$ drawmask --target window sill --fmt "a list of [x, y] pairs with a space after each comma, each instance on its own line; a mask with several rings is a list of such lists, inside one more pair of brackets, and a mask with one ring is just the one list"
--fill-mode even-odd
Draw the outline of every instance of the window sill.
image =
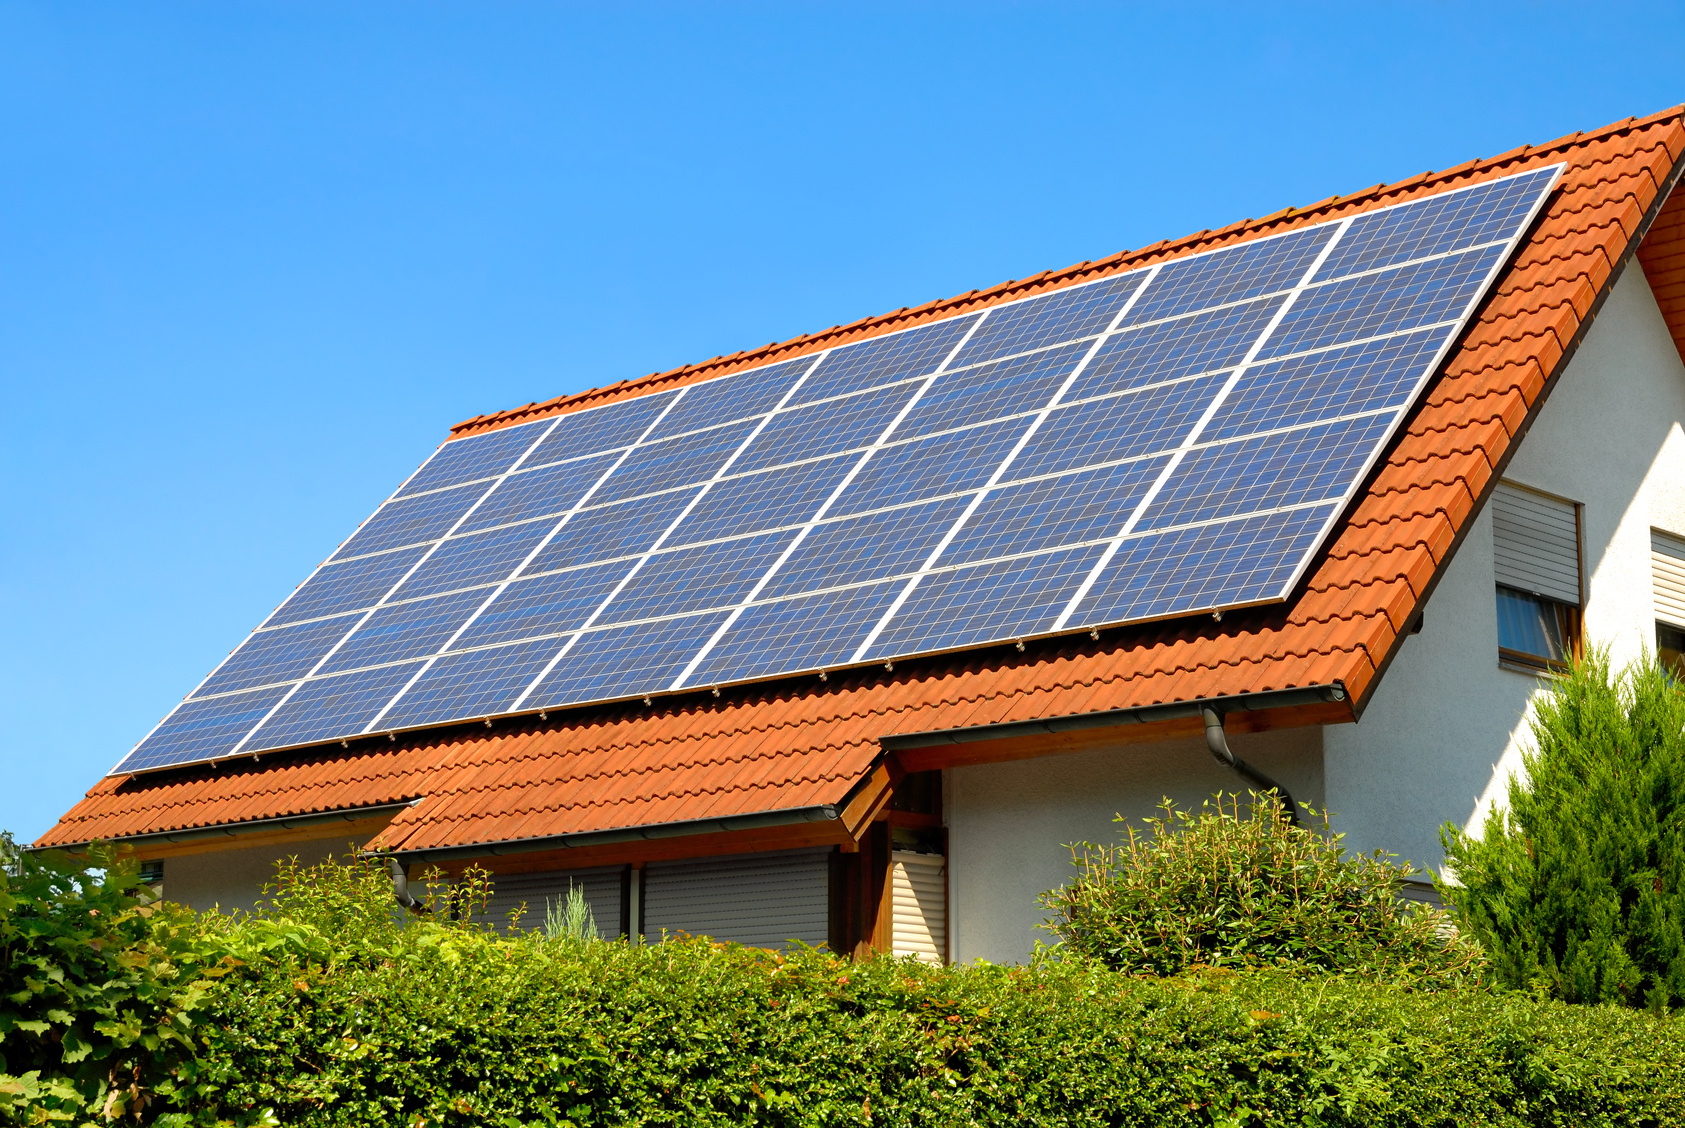
[[1566, 663], [1541, 657], [1500, 649], [1498, 657], [1499, 669], [1536, 678], [1550, 678], [1559, 677], [1567, 673], [1568, 667]]

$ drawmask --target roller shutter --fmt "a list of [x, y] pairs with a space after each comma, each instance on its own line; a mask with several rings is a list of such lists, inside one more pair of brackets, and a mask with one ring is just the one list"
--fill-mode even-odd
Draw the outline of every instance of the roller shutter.
[[1495, 562], [1497, 583], [1575, 607], [1581, 604], [1577, 510], [1574, 504], [1501, 483], [1493, 495]]
[[1655, 619], [1685, 629], [1685, 540], [1652, 530], [1652, 560]]
[[946, 860], [941, 855], [898, 851], [892, 854], [892, 900], [893, 922], [892, 951], [895, 956], [913, 955], [928, 962], [939, 964], [944, 963], [946, 952]]
[[537, 872], [493, 876], [492, 896], [484, 912], [474, 918], [505, 928], [510, 913], [524, 903], [526, 908], [519, 921], [519, 928], [540, 929], [544, 927], [548, 905], [564, 903], [571, 884], [583, 888], [600, 936], [611, 939], [620, 935], [622, 867], [604, 867], [589, 869]]
[[803, 850], [650, 864], [644, 870], [642, 895], [643, 935], [652, 940], [681, 932], [763, 948], [783, 948], [792, 939], [816, 947], [827, 943], [829, 912], [828, 847]]

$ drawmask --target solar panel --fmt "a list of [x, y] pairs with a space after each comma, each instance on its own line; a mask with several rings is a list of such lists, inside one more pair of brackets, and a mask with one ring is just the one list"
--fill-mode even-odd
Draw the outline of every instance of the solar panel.
[[114, 770], [128, 772], [482, 717], [681, 690], [1285, 599], [1530, 222], [1561, 171], [1553, 166], [1100, 279], [783, 362], [446, 443]]

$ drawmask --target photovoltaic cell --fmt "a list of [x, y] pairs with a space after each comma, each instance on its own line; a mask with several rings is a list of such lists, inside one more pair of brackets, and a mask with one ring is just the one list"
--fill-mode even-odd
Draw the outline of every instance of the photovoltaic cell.
[[339, 647], [317, 673], [324, 675], [340, 671], [394, 662], [435, 653], [488, 597], [491, 592], [481, 589], [384, 607], [377, 610]]
[[723, 610], [648, 624], [640, 624], [587, 632], [550, 672], [525, 702], [526, 708], [551, 708], [568, 704], [663, 692], [729, 614]]
[[488, 483], [480, 482], [447, 489], [438, 492], [391, 500], [375, 513], [334, 555], [334, 559], [340, 560], [434, 540], [444, 535], [487, 491]]
[[598, 622], [607, 625], [663, 615], [678, 614], [731, 605], [747, 594], [796, 534], [786, 531], [655, 554], [605, 609]]
[[358, 621], [359, 616], [353, 614], [277, 629], [259, 631], [248, 638], [192, 696], [199, 697], [294, 680], [304, 676]]
[[665, 545], [676, 546], [749, 534], [766, 529], [801, 523], [811, 519], [859, 458], [853, 454], [718, 481], [669, 537]]
[[1507, 241], [1524, 220], [1541, 192], [1555, 175], [1555, 169], [1545, 168], [1355, 218], [1348, 231], [1318, 273], [1317, 282], [1494, 241]]
[[563, 640], [551, 637], [498, 647], [448, 654], [436, 660], [423, 675], [403, 694], [380, 721], [383, 729], [399, 729], [421, 724], [494, 715], [505, 712], [561, 646]]
[[603, 560], [637, 555], [648, 550], [700, 491], [700, 485], [668, 493], [581, 511], [572, 517], [521, 573], [528, 576]]
[[1432, 358], [1454, 330], [1447, 326], [1249, 367], [1202, 433], [1202, 440], [1213, 441], [1383, 408], [1404, 407]]
[[453, 649], [464, 649], [574, 630], [580, 627], [634, 565], [624, 560], [509, 583], [453, 644]]
[[1258, 356], [1263, 360], [1461, 317], [1468, 304], [1479, 291], [1493, 265], [1504, 253], [1503, 247], [1490, 248], [1398, 268], [1379, 274], [1365, 275], [1306, 291], [1287, 313]]
[[706, 685], [737, 681], [786, 672], [819, 669], [847, 663], [875, 623], [886, 612], [899, 590], [899, 585], [889, 580], [873, 584], [749, 606], [687, 680], [687, 684]]
[[241, 752], [254, 752], [358, 733], [420, 668], [420, 663], [413, 661], [401, 665], [358, 670], [305, 681], [252, 736]]
[[709, 479], [722, 467], [753, 429], [753, 422], [740, 422], [636, 448], [592, 498], [594, 502], [603, 503], [666, 490]]
[[1105, 330], [1142, 280], [1140, 274], [1125, 274], [1080, 286], [1071, 287], [990, 310], [976, 333], [967, 342], [949, 367], [961, 367], [1090, 336]]
[[391, 597], [395, 600], [410, 600], [441, 592], [499, 582], [513, 575], [522, 562], [553, 528], [554, 522], [538, 521], [451, 538], [443, 542]]
[[324, 566], [272, 614], [264, 626], [275, 626], [370, 607], [377, 603], [428, 550], [424, 545]]
[[897, 428], [898, 437], [910, 437], [958, 428], [1044, 407], [1086, 354], [1091, 344], [1080, 342], [1008, 360], [986, 364], [947, 375], [935, 383]]
[[1143, 531], [1340, 497], [1354, 484], [1355, 477], [1393, 421], [1391, 416], [1371, 416], [1195, 449], [1178, 467], [1136, 527]]
[[802, 459], [870, 446], [919, 389], [918, 383], [905, 383], [856, 394], [777, 414], [732, 465], [733, 473], [747, 472]]
[[1278, 296], [1202, 314], [1195, 314], [1118, 333], [1108, 339], [1063, 399], [1071, 402], [1230, 367], [1240, 362], [1286, 298]]
[[1076, 629], [1288, 598], [1338, 510], [1382, 448], [1558, 171], [1549, 168], [1204, 253], [764, 367], [450, 441], [118, 768], [150, 768], [504, 712], [663, 692], [692, 664], [686, 685], [709, 685]]
[[1226, 376], [1219, 374], [1054, 410], [1009, 467], [1006, 479], [1015, 480], [1169, 450], [1181, 444], [1224, 384]]
[[612, 465], [615, 455], [607, 454], [516, 473], [504, 478], [457, 530], [463, 533], [550, 516], [558, 516], [573, 507], [585, 493]]
[[431, 491], [465, 482], [493, 477], [506, 471], [543, 435], [550, 423], [546, 421], [513, 427], [464, 440], [446, 442], [398, 492], [405, 496]]
[[768, 598], [851, 584], [857, 584], [916, 571], [966, 507], [970, 499], [960, 496], [817, 525], [783, 564], [761, 596]]
[[1320, 225], [1166, 264], [1124, 319], [1123, 325], [1136, 325], [1189, 312], [1287, 290], [1298, 283], [1335, 232], [1332, 225]]
[[743, 372], [688, 386], [682, 398], [649, 435], [650, 441], [717, 425], [724, 420], [743, 419], [770, 411], [784, 396], [799, 377], [813, 365], [813, 357], [804, 357], [796, 360]]
[[523, 468], [539, 467], [546, 464], [624, 448], [634, 443], [672, 402], [676, 392], [665, 392], [612, 403], [560, 416], [554, 429], [537, 446], [523, 464]]
[[216, 758], [227, 754], [274, 705], [286, 691], [288, 687], [277, 687], [224, 696], [183, 702], [124, 762], [124, 770], [133, 771]]
[[832, 510], [836, 515], [848, 515], [974, 488], [984, 484], [1031, 423], [1023, 418], [994, 423], [885, 448], [876, 453], [839, 497]]
[[928, 576], [913, 591], [865, 656], [873, 659], [949, 649], [1043, 632], [1050, 628], [1101, 555], [1100, 545], [972, 566]]
[[1329, 504], [1308, 509], [1264, 514], [1137, 537], [1124, 541], [1071, 619], [1070, 626], [1084, 626], [1152, 618], [1283, 598], [1294, 571], [1314, 546], [1336, 506]]
[[991, 490], [937, 562], [945, 566], [1113, 537], [1166, 465], [1169, 455], [1096, 470], [1082, 471]]
[[971, 314], [838, 348], [825, 356], [791, 400], [789, 406], [796, 406], [935, 372], [980, 315]]

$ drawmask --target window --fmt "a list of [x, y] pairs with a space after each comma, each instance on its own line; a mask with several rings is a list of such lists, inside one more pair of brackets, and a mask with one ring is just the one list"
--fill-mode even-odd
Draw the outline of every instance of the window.
[[1582, 600], [1581, 590], [1578, 505], [1503, 482], [1493, 496], [1496, 590], [1500, 665], [1530, 673], [1561, 668], [1578, 651]]
[[1654, 613], [1656, 632], [1656, 649], [1659, 660], [1674, 671], [1676, 677], [1685, 678], [1685, 540], [1668, 534], [1652, 530], [1652, 560]]

